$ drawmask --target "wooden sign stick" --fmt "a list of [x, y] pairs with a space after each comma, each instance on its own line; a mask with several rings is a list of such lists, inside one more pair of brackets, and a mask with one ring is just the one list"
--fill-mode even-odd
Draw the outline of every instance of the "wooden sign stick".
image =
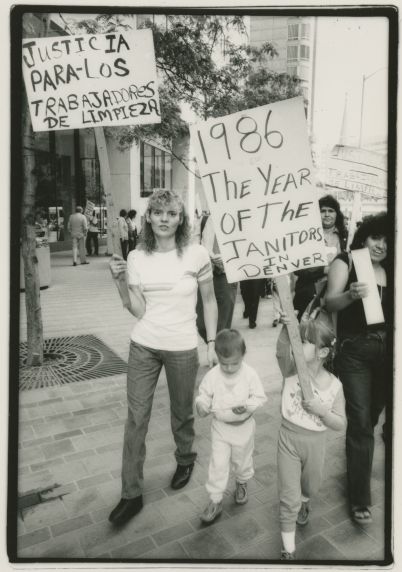
[[[109, 160], [104, 132], [102, 127], [95, 127], [94, 131], [100, 167], [100, 171], [106, 199], [108, 219], [111, 223], [108, 227], [108, 232], [111, 232], [113, 245], [113, 251], [121, 256], [122, 253], [119, 238], [114, 230], [113, 223], [116, 219], [116, 215], [111, 182]], [[131, 305], [128, 287], [125, 275], [120, 275], [116, 283], [122, 299], [123, 307], [130, 309]]]
[[311, 385], [311, 375], [309, 371], [304, 357], [300, 335], [298, 321], [294, 313], [294, 310], [290, 287], [287, 276], [277, 276], [275, 279], [280, 300], [283, 310], [291, 320], [287, 325], [291, 346], [303, 396], [305, 400], [313, 399], [313, 393]]

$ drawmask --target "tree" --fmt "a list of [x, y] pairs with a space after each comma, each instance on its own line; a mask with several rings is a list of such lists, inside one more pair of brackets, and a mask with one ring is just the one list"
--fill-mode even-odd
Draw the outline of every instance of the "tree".
[[[258, 49], [250, 46], [247, 41], [243, 16], [193, 15], [167, 15], [165, 27], [158, 26], [149, 19], [143, 26], [151, 28], [153, 32], [156, 62], [160, 81], [161, 124], [106, 128], [107, 135], [116, 139], [120, 147], [124, 148], [143, 139], [151, 143], [158, 140], [180, 161], [188, 168], [184, 157], [178, 157], [173, 151], [173, 142], [188, 134], [188, 125], [182, 119], [182, 104], [186, 105], [200, 118], [216, 117], [296, 96], [301, 94], [300, 81], [297, 77], [268, 71], [264, 65], [266, 61], [278, 56], [274, 46], [268, 42]], [[110, 32], [130, 28], [130, 23], [121, 16], [101, 14], [92, 19], [68, 24], [69, 28], [90, 33]]]

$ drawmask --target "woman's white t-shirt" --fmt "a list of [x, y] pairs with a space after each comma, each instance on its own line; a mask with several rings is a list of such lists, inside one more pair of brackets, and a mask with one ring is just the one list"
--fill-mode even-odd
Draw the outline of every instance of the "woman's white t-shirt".
[[186, 350], [196, 348], [198, 343], [196, 324], [197, 283], [213, 279], [210, 260], [208, 252], [202, 245], [191, 244], [184, 249], [182, 256], [179, 256], [176, 249], [168, 252], [155, 252], [148, 254], [143, 250], [136, 249], [129, 253], [127, 260], [128, 285], [140, 285], [146, 302], [146, 308], [144, 316], [136, 322], [131, 334], [131, 339], [137, 343], [155, 349], [174, 351]]

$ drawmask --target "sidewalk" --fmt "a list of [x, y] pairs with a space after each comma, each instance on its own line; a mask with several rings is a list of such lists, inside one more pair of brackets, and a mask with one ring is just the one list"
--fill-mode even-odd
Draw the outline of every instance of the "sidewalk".
[[[115, 531], [106, 518], [120, 498], [120, 466], [126, 408], [124, 374], [48, 388], [20, 391], [20, 414], [18, 556], [22, 558], [128, 560], [204, 560], [274, 561], [280, 558], [280, 541], [276, 479], [276, 442], [279, 425], [281, 376], [275, 358], [275, 345], [279, 328], [272, 328], [272, 300], [261, 299], [256, 329], [250, 330], [242, 316], [243, 306], [239, 295], [232, 324], [243, 333], [247, 346], [247, 361], [256, 368], [262, 379], [269, 401], [256, 415], [255, 476], [249, 484], [250, 500], [245, 506], [236, 506], [233, 500], [234, 482], [230, 482], [230, 490], [224, 499], [224, 511], [221, 517], [209, 527], [202, 526], [198, 516], [208, 500], [205, 485], [210, 447], [210, 418], [196, 418], [196, 448], [198, 456], [191, 482], [183, 489], [174, 492], [168, 485], [175, 468], [173, 439], [171, 435], [167, 386], [163, 372], [156, 390], [147, 443], [144, 510], [121, 529]], [[353, 524], [348, 515], [345, 493], [344, 435], [329, 430], [324, 482], [318, 497], [312, 501], [312, 521], [297, 532], [297, 554], [299, 559], [316, 560], [382, 560], [384, 525], [384, 448], [378, 426], [372, 481], [374, 523], [364, 528]], [[40, 292], [45, 338], [86, 334], [94, 334], [123, 359], [127, 360], [132, 316], [123, 310], [108, 269], [106, 256], [89, 257], [90, 265], [73, 267], [70, 253], [52, 253], [52, 286]], [[25, 300], [21, 293], [21, 340], [26, 340]], [[206, 350], [201, 341], [199, 380], [206, 371]]]

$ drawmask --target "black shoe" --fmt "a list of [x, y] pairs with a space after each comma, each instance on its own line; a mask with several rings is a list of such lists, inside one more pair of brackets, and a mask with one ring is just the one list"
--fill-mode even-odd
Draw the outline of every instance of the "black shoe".
[[78, 264], [75, 262], [73, 262], [73, 266], [76, 266]]
[[132, 499], [121, 499], [117, 506], [112, 511], [109, 516], [109, 521], [113, 524], [117, 526], [122, 525], [136, 515], [143, 507], [143, 500], [141, 495]]
[[272, 327], [277, 327], [279, 321], [276, 319], [275, 318], [272, 324]]
[[256, 322], [254, 322], [250, 321], [249, 324], [249, 328], [252, 329], [256, 328]]
[[182, 465], [178, 464], [175, 472], [172, 479], [171, 484], [171, 488], [175, 490], [180, 489], [186, 485], [190, 479], [194, 467], [194, 463], [188, 465]]
[[243, 318], [246, 318], [244, 319], [248, 318], [248, 314], [245, 310], [243, 313]]
[[87, 261], [85, 262], [80, 263], [83, 265], [89, 264], [89, 262]]

